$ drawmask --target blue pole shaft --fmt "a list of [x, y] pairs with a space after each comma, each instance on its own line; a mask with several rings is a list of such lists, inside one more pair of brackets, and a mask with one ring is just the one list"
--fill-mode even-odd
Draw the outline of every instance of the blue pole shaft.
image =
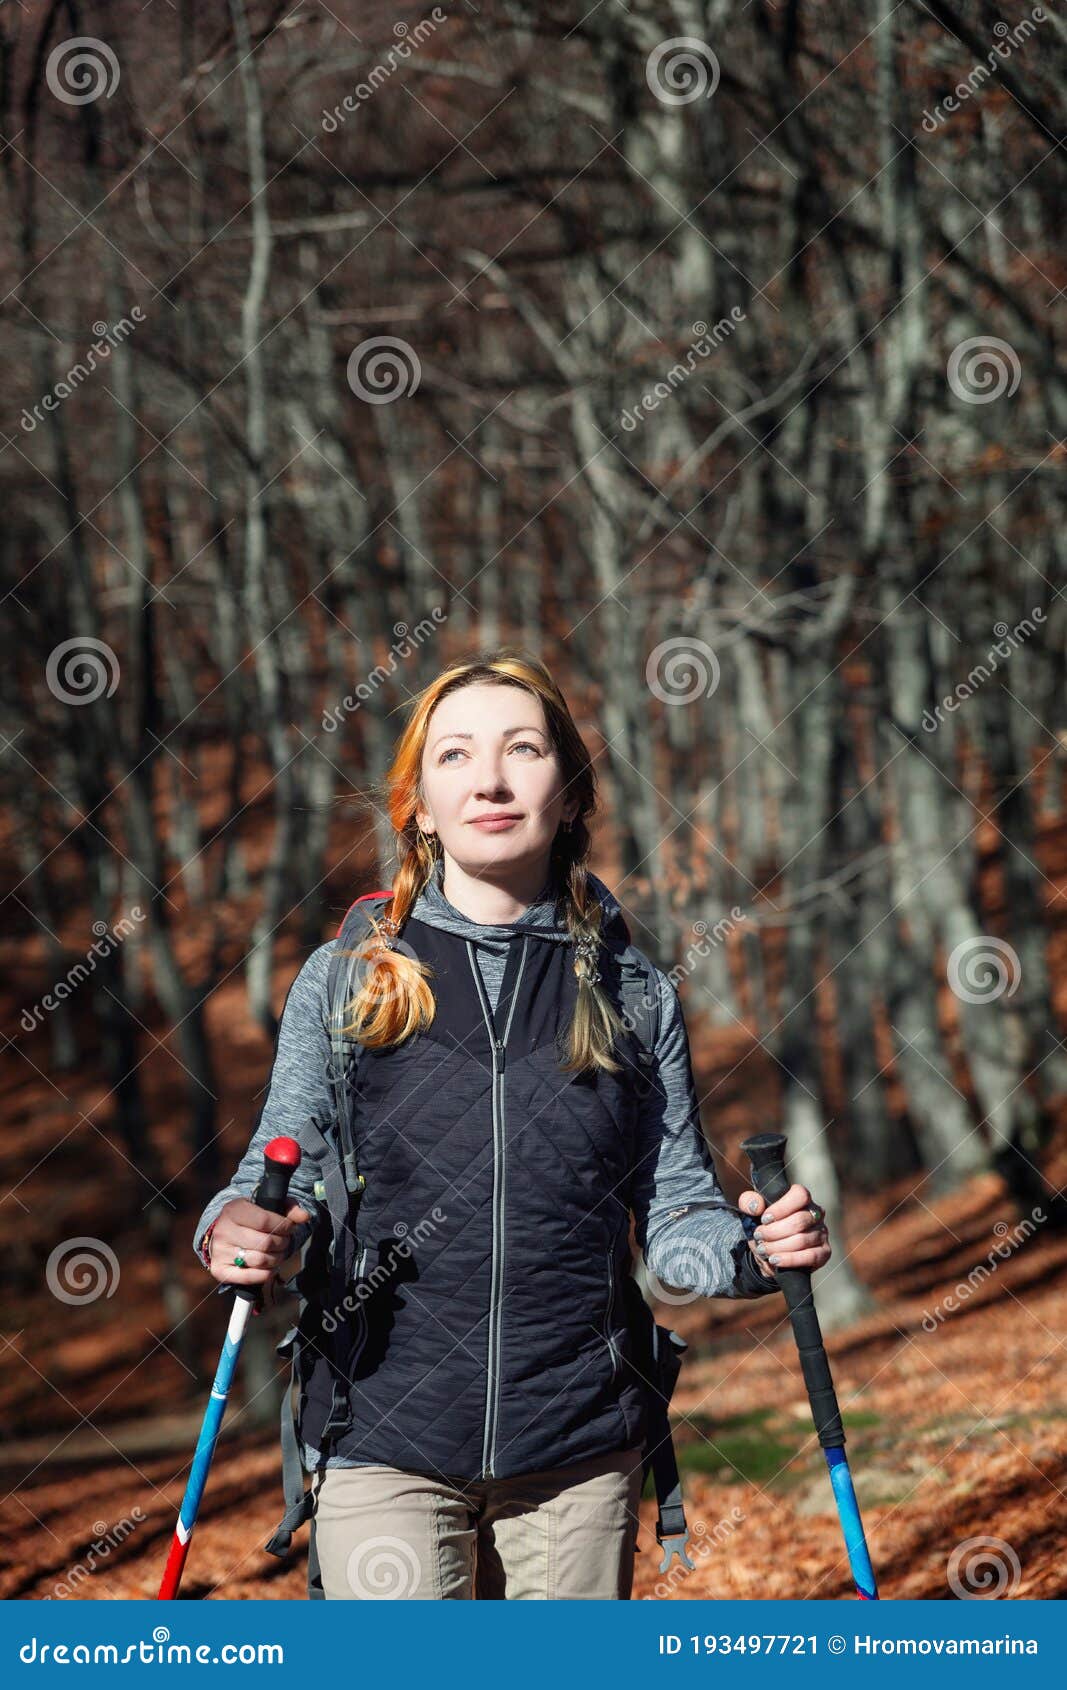
[[247, 1297], [237, 1296], [234, 1300], [227, 1331], [197, 1443], [159, 1595], [162, 1599], [176, 1596], [188, 1550], [189, 1541], [198, 1516], [199, 1509], [224, 1415], [229, 1391], [237, 1365], [248, 1319], [254, 1305]]
[[860, 1598], [868, 1600], [879, 1600], [876, 1581], [866, 1542], [862, 1521], [845, 1450], [840, 1447], [826, 1447], [824, 1452], [835, 1497], [853, 1578]]

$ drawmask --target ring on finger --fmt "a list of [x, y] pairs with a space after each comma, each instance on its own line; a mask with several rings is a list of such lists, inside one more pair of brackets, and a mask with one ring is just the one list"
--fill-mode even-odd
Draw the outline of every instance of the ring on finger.
[[239, 1253], [235, 1256], [233, 1265], [244, 1269], [247, 1265], [244, 1255]]

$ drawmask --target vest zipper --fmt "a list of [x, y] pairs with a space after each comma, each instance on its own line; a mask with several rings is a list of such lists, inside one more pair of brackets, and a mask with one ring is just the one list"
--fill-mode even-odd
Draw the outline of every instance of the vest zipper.
[[467, 941], [468, 953], [493, 1054], [492, 1110], [493, 1138], [492, 1254], [488, 1338], [486, 1403], [483, 1436], [483, 1478], [493, 1477], [499, 1413], [500, 1380], [499, 1374], [502, 1292], [504, 1276], [505, 1162], [505, 1129], [504, 1076], [507, 1042], [517, 1002], [529, 941], [525, 935], [518, 972], [502, 1040], [497, 1037], [494, 1018], [471, 941]]
[[617, 1379], [621, 1365], [621, 1358], [612, 1330], [612, 1323], [614, 1311], [615, 1279], [613, 1249], [609, 1246], [607, 1253], [608, 1291], [608, 1301], [605, 1319], [605, 1336], [612, 1363], [612, 1383]]

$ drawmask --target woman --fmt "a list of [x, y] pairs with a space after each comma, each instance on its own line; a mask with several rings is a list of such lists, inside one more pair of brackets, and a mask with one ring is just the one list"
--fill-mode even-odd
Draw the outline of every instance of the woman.
[[[651, 1275], [706, 1296], [748, 1297], [776, 1291], [776, 1267], [820, 1268], [831, 1254], [821, 1208], [795, 1183], [768, 1216], [758, 1192], [744, 1192], [740, 1205], [762, 1221], [752, 1238], [725, 1202], [700, 1125], [684, 1020], [673, 983], [648, 963], [661, 1006], [651, 1085], [638, 1085], [635, 1047], [622, 1019], [612, 966], [624, 928], [615, 898], [586, 867], [596, 792], [593, 766], [562, 694], [540, 662], [509, 650], [449, 666], [416, 700], [386, 783], [399, 860], [387, 917], [375, 924], [348, 1026], [362, 1047], [355, 1085], [359, 1172], [365, 1183], [355, 1220], [354, 1292], [310, 1333], [311, 1369], [302, 1379], [300, 1430], [305, 1467], [317, 1474], [313, 1531], [326, 1597], [629, 1598], [645, 1429], [640, 1381], [629, 1367], [622, 1280], [630, 1266], [629, 1219]], [[237, 1285], [266, 1283], [321, 1216], [306, 1158], [286, 1217], [274, 1217], [249, 1202], [266, 1141], [328, 1106], [326, 981], [333, 940], [306, 961], [287, 997], [266, 1106], [233, 1184], [206, 1208], [196, 1241], [216, 1280]]]

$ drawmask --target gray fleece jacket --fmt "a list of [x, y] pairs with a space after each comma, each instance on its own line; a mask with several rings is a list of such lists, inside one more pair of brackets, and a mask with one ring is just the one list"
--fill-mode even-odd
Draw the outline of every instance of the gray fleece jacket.
[[[678, 994], [666, 973], [654, 970], [660, 1002], [660, 1029], [654, 1053], [653, 1087], [642, 1109], [632, 1198], [636, 1237], [649, 1273], [666, 1285], [705, 1296], [750, 1297], [778, 1291], [776, 1281], [763, 1277], [750, 1254], [739, 1216], [720, 1206], [726, 1202], [701, 1125], [685, 1022]], [[300, 1137], [300, 1126], [312, 1113], [329, 1106], [327, 984], [329, 964], [336, 942], [334, 938], [312, 951], [293, 981], [284, 1004], [267, 1094], [256, 1129], [229, 1185], [210, 1200], [195, 1227], [194, 1246], [200, 1259], [203, 1235], [228, 1201], [251, 1196], [262, 1172], [263, 1147], [278, 1134]], [[547, 887], [514, 924], [476, 924], [444, 898], [439, 863], [437, 875], [420, 894], [412, 911], [415, 918], [474, 941], [482, 976], [495, 1009], [509, 940], [515, 932], [529, 930], [568, 943], [567, 927], [558, 921]], [[306, 1154], [289, 1190], [315, 1218], [321, 1207], [311, 1192], [320, 1170]], [[619, 907], [610, 891], [594, 874], [588, 878], [604, 909], [604, 920]], [[311, 1227], [297, 1228], [293, 1248], [300, 1248]]]

